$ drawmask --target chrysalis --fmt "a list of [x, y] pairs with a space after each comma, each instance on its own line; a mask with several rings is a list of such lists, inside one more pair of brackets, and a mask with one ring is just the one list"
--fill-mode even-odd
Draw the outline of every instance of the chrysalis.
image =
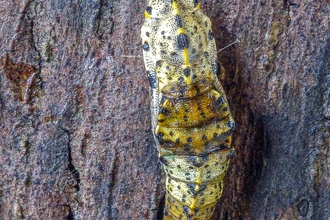
[[152, 126], [161, 162], [166, 173], [166, 203], [164, 211], [164, 219], [190, 219], [206, 220], [211, 218], [217, 202], [221, 197], [223, 189], [223, 179], [234, 151], [231, 146], [231, 135], [235, 125], [222, 87], [217, 77], [220, 68], [217, 59], [217, 52], [210, 19], [201, 12], [199, 3], [195, 0], [149, 0], [145, 13], [145, 21], [141, 31], [142, 45], [146, 72], [149, 79], [151, 96]]

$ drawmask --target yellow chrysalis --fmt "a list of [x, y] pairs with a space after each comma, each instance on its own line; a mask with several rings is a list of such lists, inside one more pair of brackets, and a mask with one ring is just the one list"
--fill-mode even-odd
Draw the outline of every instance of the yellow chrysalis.
[[154, 135], [162, 164], [166, 173], [166, 202], [164, 213], [164, 220], [191, 219], [206, 220], [211, 218], [216, 204], [222, 195], [223, 187], [223, 179], [234, 151], [231, 146], [231, 135], [235, 125], [222, 87], [217, 78], [218, 72], [220, 68], [218, 63], [216, 46], [211, 27], [211, 20], [200, 11], [200, 4], [195, 0], [148, 0], [149, 4], [145, 12], [145, 20], [141, 32], [144, 60], [150, 84], [151, 99], [152, 124]]

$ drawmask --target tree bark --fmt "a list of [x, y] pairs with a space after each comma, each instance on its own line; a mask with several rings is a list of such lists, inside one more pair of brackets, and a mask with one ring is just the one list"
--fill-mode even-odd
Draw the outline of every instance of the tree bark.
[[[1, 11], [0, 70], [0, 219], [161, 219], [164, 194], [164, 174], [158, 160], [151, 129], [148, 80], [145, 71], [142, 56], [140, 33], [146, 1], [128, 1], [100, 0], [90, 1], [0, 0]], [[328, 1], [230, 1], [200, 0], [203, 11], [211, 18], [218, 48], [223, 48], [237, 39], [239, 42], [219, 52], [219, 59], [226, 70], [226, 74], [219, 76], [226, 92], [237, 125], [233, 136], [236, 153], [226, 177], [224, 192], [213, 219], [330, 219], [330, 24], [330, 5]]]

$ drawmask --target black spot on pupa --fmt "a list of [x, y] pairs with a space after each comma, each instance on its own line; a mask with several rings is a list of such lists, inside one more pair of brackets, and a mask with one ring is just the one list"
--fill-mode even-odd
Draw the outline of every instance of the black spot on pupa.
[[220, 125], [218, 123], [216, 127], [218, 129], [220, 129]]
[[179, 34], [177, 37], [177, 43], [178, 49], [183, 50], [184, 48], [188, 48], [188, 42], [187, 38], [185, 34]]
[[221, 97], [220, 97], [216, 100], [215, 104], [218, 108], [222, 105], [223, 105], [225, 101], [222, 95]]
[[152, 13], [152, 7], [148, 6], [146, 9], [146, 12], [151, 15]]
[[159, 60], [157, 61], [156, 62], [156, 66], [159, 67], [162, 65], [163, 61], [164, 60]]
[[227, 154], [227, 159], [230, 159], [234, 157], [235, 153], [235, 151], [233, 150], [231, 151]]
[[206, 28], [208, 26], [208, 22], [206, 21], [204, 23]]
[[[199, 93], [200, 95], [200, 89], [197, 84], [194, 86], [194, 87], [198, 95]], [[195, 79], [198, 77], [195, 75], [194, 74], [192, 78]], [[201, 115], [206, 114], [202, 112]], [[197, 106], [200, 107], [200, 106], [201, 105]], [[201, 110], [203, 109], [198, 109]]]
[[232, 129], [236, 128], [235, 127], [235, 123], [232, 121], [230, 121], [226, 124], [228, 128], [229, 127]]
[[193, 140], [190, 136], [187, 140], [188, 143], [192, 142]]
[[175, 19], [176, 23], [179, 28], [182, 28], [182, 23], [181, 19], [179, 15], [175, 15]]
[[180, 89], [179, 93], [179, 97], [182, 98], [184, 97], [185, 90], [184, 89]]
[[177, 145], [178, 144], [180, 143], [180, 139], [178, 137], [176, 140]]
[[225, 107], [221, 110], [224, 111], [228, 111], [228, 109], [229, 108]]
[[208, 160], [208, 156], [203, 157], [199, 157], [200, 159], [198, 163], [197, 160], [198, 157], [194, 156], [191, 157], [188, 157], [187, 160], [191, 161], [194, 166], [197, 167], [201, 167], [204, 163], [204, 162]]
[[151, 49], [150, 48], [148, 42], [144, 42], [143, 46], [143, 50], [147, 52]]
[[150, 33], [148, 32], [146, 32], [146, 36], [149, 37], [150, 35]]
[[217, 63], [212, 65], [212, 69], [213, 73], [217, 75], [219, 71], [220, 65], [218, 61]]
[[208, 35], [209, 40], [213, 40], [214, 39], [213, 32], [212, 34], [211, 30], [209, 30]]
[[207, 138], [206, 134], [205, 136], [204, 134], [202, 137], [202, 140], [206, 140]]
[[214, 138], [217, 138], [218, 136], [217, 132], [216, 134], [215, 132], [213, 135]]
[[[175, 146], [175, 143], [174, 143], [170, 141], [166, 141], [161, 138], [159, 139], [157, 139], [160, 145], [161, 145], [166, 148], [166, 147], [170, 147], [170, 148]], [[156, 134], [156, 138], [160, 138], [157, 136]]]
[[161, 141], [162, 139], [164, 135], [165, 134], [161, 132], [156, 134], [156, 138], [159, 142], [160, 139]]
[[166, 208], [164, 211], [164, 215], [166, 216], [170, 213], [169, 212]]
[[204, 53], [205, 58], [208, 58], [209, 56], [209, 54], [206, 50]]
[[177, 55], [177, 53], [175, 52], [171, 52], [170, 56], [172, 57], [176, 57]]
[[161, 34], [164, 35], [165, 33], [165, 31], [161, 31]]
[[160, 104], [162, 104], [163, 105], [166, 100], [167, 100], [165, 96], [164, 95], [161, 99]]
[[150, 87], [153, 89], [157, 88], [157, 80], [155, 75], [149, 75], [151, 74], [148, 75], [149, 83]]
[[187, 151], [189, 151], [191, 149], [191, 145], [187, 144], [184, 146], [184, 150]]
[[158, 119], [158, 122], [162, 123], [163, 121], [164, 123], [165, 119]]
[[194, 0], [194, 7], [197, 7], [198, 3], [198, 0]]
[[171, 135], [169, 136], [171, 136], [175, 135], [174, 134], [173, 130], [172, 132], [171, 130], [169, 134]]
[[191, 53], [192, 51], [192, 53], [196, 53], [196, 49], [192, 49]]
[[184, 213], [189, 214], [190, 212], [190, 208], [186, 206], [183, 206], [183, 209]]
[[194, 26], [194, 32], [196, 33], [198, 29], [197, 26]]
[[160, 157], [160, 162], [167, 166], [169, 165], [168, 161], [163, 157]]
[[202, 184], [200, 187], [199, 192], [201, 192], [205, 190], [206, 188], [206, 184]]
[[194, 198], [195, 197], [196, 197], [198, 193], [199, 192], [195, 190], [195, 186], [197, 185], [190, 183], [187, 184], [187, 185], [190, 190], [190, 191]]
[[167, 108], [162, 107], [159, 112], [161, 114], [168, 114], [169, 112]]
[[184, 121], [188, 121], [188, 119], [187, 115], [184, 115]]
[[185, 70], [184, 68], [184, 74], [186, 77], [190, 76], [191, 71], [190, 68], [186, 68]]

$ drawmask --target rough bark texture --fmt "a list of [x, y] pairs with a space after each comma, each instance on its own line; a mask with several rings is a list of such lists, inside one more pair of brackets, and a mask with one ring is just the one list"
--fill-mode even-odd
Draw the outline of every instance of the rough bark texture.
[[[164, 176], [157, 158], [150, 126], [148, 83], [143, 64], [139, 35], [146, 1], [127, 1], [101, 0], [90, 1], [0, 0], [1, 39], [0, 45], [0, 219], [160, 219], [164, 192]], [[226, 91], [237, 126], [234, 135], [236, 153], [226, 178], [225, 190], [214, 219], [330, 219], [330, 213], [330, 6], [329, 1], [257, 1], [201, 0], [202, 9], [212, 20], [219, 49], [238, 39], [240, 42], [220, 52], [218, 57], [228, 71], [220, 78]]]

